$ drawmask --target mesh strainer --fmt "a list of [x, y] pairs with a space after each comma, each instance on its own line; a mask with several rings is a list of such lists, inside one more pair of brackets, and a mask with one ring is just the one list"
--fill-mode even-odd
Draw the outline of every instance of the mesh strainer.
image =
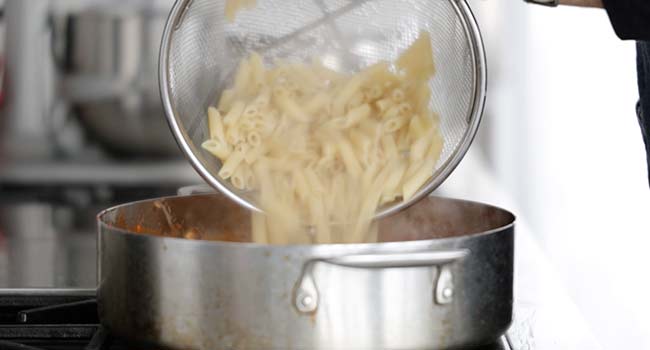
[[440, 114], [442, 133], [445, 143], [441, 158], [431, 178], [410, 201], [380, 208], [376, 216], [385, 216], [407, 207], [428, 194], [446, 179], [462, 159], [474, 138], [482, 115], [486, 90], [486, 68], [484, 51], [479, 29], [466, 0], [258, 0], [255, 8], [241, 11], [233, 24], [227, 21], [224, 14], [225, 0], [177, 0], [169, 17], [163, 38], [160, 57], [160, 84], [163, 103], [172, 132], [186, 156], [202, 177], [212, 186], [247, 208], [259, 210], [251, 194], [240, 191], [216, 175], [222, 164], [200, 146], [208, 138], [207, 109], [228, 86], [240, 60], [253, 51], [257, 52], [267, 61], [280, 58], [296, 61], [306, 61], [314, 57], [319, 58], [328, 67], [338, 71], [353, 72], [382, 60], [393, 61], [417, 38], [420, 30], [430, 32], [437, 70], [436, 76], [430, 81], [431, 94], [430, 108]]

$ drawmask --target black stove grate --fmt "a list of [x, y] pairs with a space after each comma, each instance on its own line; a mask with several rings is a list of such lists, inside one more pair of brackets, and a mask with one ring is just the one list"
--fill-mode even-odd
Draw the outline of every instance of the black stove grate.
[[[96, 300], [90, 295], [48, 295], [44, 293], [25, 293], [10, 295], [0, 295], [0, 350], [151, 350], [146, 348], [128, 346], [126, 342], [120, 339], [113, 337], [99, 324]], [[482, 347], [474, 350], [512, 350], [504, 339], [500, 344]]]
[[114, 347], [108, 335], [99, 325], [96, 300], [88, 295], [66, 295], [56, 294], [50, 295], [38, 292], [28, 292], [0, 296], [0, 350], [127, 350], [123, 345], [116, 342]]

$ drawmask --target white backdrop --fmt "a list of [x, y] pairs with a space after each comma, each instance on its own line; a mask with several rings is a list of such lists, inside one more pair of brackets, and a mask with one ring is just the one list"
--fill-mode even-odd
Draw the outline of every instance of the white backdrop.
[[517, 201], [518, 206], [555, 265], [567, 287], [604, 349], [650, 349], [650, 297], [650, 278], [647, 269], [650, 265], [650, 194], [642, 139], [634, 108], [637, 97], [634, 42], [621, 42], [615, 35], [604, 10], [568, 8], [549, 9], [513, 0], [505, 1], [471, 0], [484, 33], [489, 57], [490, 80], [487, 109], [479, 143], [475, 144], [487, 158], [498, 180]]

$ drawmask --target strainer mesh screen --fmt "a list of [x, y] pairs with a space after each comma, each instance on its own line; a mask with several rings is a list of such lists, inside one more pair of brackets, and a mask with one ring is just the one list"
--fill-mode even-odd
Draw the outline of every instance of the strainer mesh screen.
[[[253, 51], [259, 52], [270, 65], [277, 57], [293, 61], [319, 58], [326, 66], [339, 71], [352, 72], [382, 60], [393, 61], [414, 42], [421, 30], [429, 30], [438, 74], [430, 81], [432, 96], [429, 107], [440, 114], [441, 129], [445, 144], [435, 177], [468, 136], [467, 130], [472, 123], [472, 110], [477, 89], [475, 59], [472, 49], [472, 40], [455, 0], [433, 0], [411, 1], [386, 0], [348, 1], [309, 0], [298, 1], [258, 0], [256, 8], [240, 11], [234, 23], [227, 22], [224, 15], [224, 1], [210, 0], [193, 0], [184, 15], [182, 21], [169, 37], [168, 52], [168, 85], [167, 90], [173, 114], [181, 130], [184, 141], [210, 174], [216, 174], [221, 163], [199, 146], [208, 136], [206, 111], [209, 105], [215, 105], [221, 90], [227, 87], [240, 60]], [[225, 186], [237, 194], [233, 187], [224, 181]]]

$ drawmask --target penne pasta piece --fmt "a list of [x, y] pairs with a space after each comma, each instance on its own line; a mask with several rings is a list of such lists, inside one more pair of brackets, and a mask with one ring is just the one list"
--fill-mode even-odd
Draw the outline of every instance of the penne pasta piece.
[[337, 95], [333, 101], [332, 108], [332, 112], [334, 116], [343, 116], [345, 109], [345, 107], [353, 96], [359, 91], [362, 85], [363, 81], [361, 76], [357, 75], [347, 81]]
[[316, 94], [309, 99], [305, 104], [304, 108], [306, 113], [312, 114], [312, 115], [322, 111], [326, 113], [329, 111], [331, 103], [331, 99], [329, 95], [321, 92]]
[[412, 143], [410, 148], [409, 155], [411, 162], [416, 162], [422, 160], [427, 154], [429, 147], [434, 136], [433, 130], [429, 129], [426, 134], [423, 134], [422, 136], [415, 139], [415, 142]]
[[364, 103], [364, 93], [360, 90], [359, 90], [351, 97], [347, 104], [347, 109], [352, 109], [361, 105]]
[[363, 201], [359, 211], [358, 218], [351, 234], [351, 242], [362, 242], [364, 236], [372, 220], [374, 212], [376, 211], [381, 195], [382, 189], [382, 185], [386, 180], [390, 173], [390, 169], [386, 166], [378, 175], [373, 182], [373, 183], [363, 199]]
[[312, 169], [308, 168], [304, 170], [304, 174], [306, 179], [309, 184], [310, 188], [315, 192], [319, 194], [321, 194], [325, 193], [325, 187], [322, 182], [316, 174]]
[[403, 153], [406, 154], [410, 151], [411, 139], [409, 136], [409, 134], [408, 130], [403, 129], [397, 132], [396, 131], [396, 136], [395, 138], [399, 153]]
[[307, 113], [292, 99], [287, 96], [280, 96], [275, 97], [276, 102], [283, 112], [288, 116], [295, 121], [304, 123], [309, 122], [309, 117]]
[[397, 157], [399, 153], [397, 147], [394, 136], [390, 134], [387, 134], [382, 136], [381, 141], [382, 148], [384, 152], [384, 154], [388, 159], [395, 158]]
[[266, 226], [266, 217], [263, 213], [254, 212], [250, 215], [252, 215], [252, 241], [259, 244], [268, 244], [268, 238]]
[[239, 119], [244, 111], [245, 107], [245, 103], [243, 101], [239, 100], [233, 103], [232, 107], [231, 107], [223, 118], [223, 123], [228, 126], [236, 123]]
[[383, 129], [385, 133], [393, 133], [399, 130], [404, 126], [405, 126], [407, 122], [407, 118], [402, 116], [397, 116], [389, 118], [385, 121], [383, 125]]
[[255, 175], [249, 165], [249, 167], [244, 168], [246, 169], [245, 176], [245, 184], [246, 190], [255, 190], [258, 184]]
[[398, 188], [402, 181], [407, 169], [407, 162], [398, 159], [393, 161], [389, 161], [388, 164], [395, 164], [389, 174], [383, 188], [382, 195], [382, 200], [386, 198], [386, 203], [394, 200], [398, 194]]
[[374, 84], [369, 88], [368, 89], [365, 94], [366, 102], [370, 102], [381, 98], [383, 94], [383, 88], [382, 86], [378, 84]]
[[221, 168], [218, 173], [218, 176], [225, 180], [229, 179], [233, 175], [237, 168], [242, 162], [244, 159], [244, 153], [238, 151], [234, 151], [224, 162]]
[[237, 127], [233, 126], [234, 127], [229, 127], [226, 131], [226, 139], [230, 145], [235, 145], [239, 144], [244, 141], [244, 139], [241, 133]]
[[415, 41], [397, 60], [396, 65], [399, 69], [403, 70], [408, 79], [421, 80], [429, 80], [435, 73], [435, 66], [433, 58], [433, 52], [431, 44], [431, 39], [429, 33], [425, 31], [421, 31], [418, 38]]
[[399, 104], [398, 107], [398, 111], [400, 115], [410, 115], [413, 111], [413, 109], [410, 103], [406, 102]]
[[223, 119], [220, 113], [217, 109], [213, 107], [208, 107], [208, 125], [210, 136], [210, 138], [216, 140], [222, 144], [226, 142], [225, 132], [224, 130]]
[[364, 77], [367, 84], [371, 86], [376, 85], [384, 88], [388, 88], [394, 85], [399, 83], [399, 79], [394, 73], [390, 71], [390, 66], [388, 62], [379, 62], [367, 68], [361, 73]]
[[259, 108], [255, 105], [253, 104], [249, 104], [251, 105], [246, 106], [243, 111], [241, 117], [244, 119], [253, 119], [258, 116], [260, 112]]
[[247, 143], [253, 147], [256, 148], [256, 147], [260, 147], [262, 143], [262, 138], [259, 132], [255, 131], [250, 131], [252, 132], [249, 132], [246, 138]]
[[230, 110], [234, 101], [236, 95], [234, 90], [232, 89], [225, 89], [221, 94], [220, 99], [219, 97], [218, 108], [219, 110], [225, 113], [226, 111]]
[[329, 243], [333, 243], [332, 238], [329, 219], [325, 210], [322, 200], [318, 197], [309, 197], [309, 206], [311, 213], [312, 221], [316, 228], [316, 243], [326, 244]]
[[262, 145], [258, 145], [260, 146], [253, 147], [251, 148], [245, 153], [244, 160], [247, 164], [251, 165], [253, 164], [264, 155], [266, 148]]
[[269, 87], [265, 86], [260, 89], [259, 95], [254, 99], [252, 104], [261, 110], [265, 109], [266, 108], [270, 105], [271, 97], [271, 90]]
[[232, 151], [231, 147], [229, 144], [221, 142], [217, 140], [213, 139], [206, 141], [202, 144], [202, 148], [206, 150], [222, 161], [229, 157]]
[[251, 75], [251, 81], [252, 85], [257, 89], [254, 90], [258, 91], [264, 87], [265, 81], [266, 70], [264, 66], [263, 60], [259, 54], [254, 52], [250, 55], [249, 59]]
[[378, 163], [372, 163], [368, 165], [369, 166], [365, 169], [361, 182], [361, 189], [362, 193], [366, 193], [369, 191], [374, 179], [377, 175], [378, 171], [379, 173], [380, 168]]
[[233, 89], [236, 94], [247, 95], [247, 92], [251, 83], [252, 73], [249, 61], [244, 59], [240, 63], [239, 68], [235, 76], [234, 81], [234, 85]]
[[357, 158], [351, 145], [345, 138], [341, 137], [337, 143], [337, 148], [347, 171], [353, 176], [357, 177], [361, 175], [362, 169], [360, 164]]
[[394, 104], [394, 102], [390, 99], [382, 99], [377, 101], [376, 100], [375, 104], [380, 113], [384, 113], [388, 111]]
[[350, 110], [347, 114], [345, 118], [345, 127], [348, 128], [354, 127], [362, 121], [370, 116], [371, 110], [370, 106], [368, 104], [364, 104]]
[[303, 200], [308, 199], [311, 195], [311, 191], [306, 177], [303, 172], [299, 169], [294, 169], [292, 173], [294, 181], [296, 185], [296, 192], [297, 196]]
[[429, 158], [417, 168], [417, 170], [406, 180], [402, 186], [402, 196], [404, 201], [410, 200], [417, 191], [426, 183], [433, 173], [436, 160]]
[[417, 112], [421, 113], [428, 110], [429, 103], [431, 99], [431, 91], [427, 82], [421, 82], [416, 85], [415, 91], [413, 95], [414, 101], [414, 106]]
[[397, 88], [391, 92], [391, 99], [396, 103], [400, 103], [404, 101], [406, 97], [406, 94], [403, 89]]
[[[399, 106], [400, 105], [393, 104], [390, 108], [385, 111], [382, 116], [382, 119], [389, 119], [391, 118], [398, 117], [400, 113]], [[393, 103], [392, 100], [391, 103]]]
[[247, 133], [251, 131], [255, 131], [257, 127], [258, 123], [257, 118], [253, 117], [254, 118], [246, 118], [242, 120], [240, 124], [241, 130], [243, 133]]
[[372, 155], [373, 140], [369, 137], [360, 131], [353, 129], [348, 132], [351, 143], [353, 145], [357, 158], [364, 167], [370, 164], [370, 160]]
[[246, 171], [244, 166], [239, 166], [234, 172], [231, 177], [231, 182], [235, 188], [239, 190], [243, 190], [246, 189]]

